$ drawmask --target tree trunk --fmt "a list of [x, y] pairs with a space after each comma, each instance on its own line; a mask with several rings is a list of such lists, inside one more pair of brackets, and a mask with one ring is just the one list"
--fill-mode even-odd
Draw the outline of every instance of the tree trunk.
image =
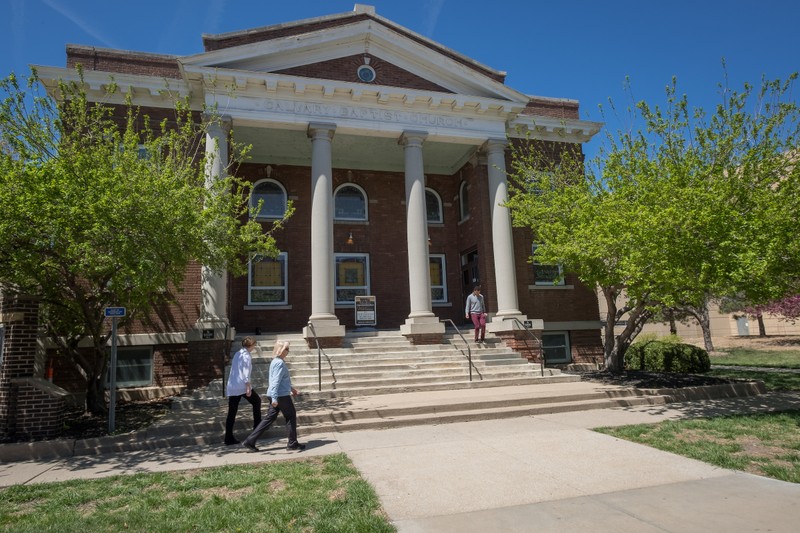
[[607, 306], [606, 321], [604, 328], [604, 366], [606, 370], [613, 372], [613, 363], [615, 359], [616, 348], [615, 347], [616, 343], [615, 332], [614, 330], [617, 318], [617, 307], [616, 303], [617, 291], [611, 287], [602, 287], [603, 294], [605, 298]]
[[702, 330], [704, 343], [706, 351], [710, 353], [714, 351], [714, 346], [713, 344], [710, 326], [710, 319], [707, 305], [703, 305], [701, 308], [695, 309], [695, 316], [699, 323]]
[[677, 335], [677, 328], [674, 313], [672, 310], [669, 310], [668, 313], [669, 322], [670, 334], [673, 335]]
[[104, 396], [105, 386], [103, 378], [90, 378], [87, 383], [86, 408], [91, 414], [101, 416], [107, 414], [107, 410]]
[[766, 335], [765, 325], [763, 319], [763, 314], [759, 311], [756, 316], [758, 324], [759, 332], [759, 336], [763, 337], [767, 336]]

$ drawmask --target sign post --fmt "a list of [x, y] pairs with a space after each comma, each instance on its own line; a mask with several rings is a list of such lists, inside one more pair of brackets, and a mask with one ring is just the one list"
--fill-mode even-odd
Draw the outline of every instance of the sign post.
[[355, 324], [357, 327], [362, 326], [374, 326], [377, 324], [376, 313], [376, 296], [354, 296], [355, 306]]
[[126, 317], [126, 307], [105, 307], [103, 316], [112, 318], [112, 333], [111, 338], [112, 342], [111, 353], [110, 380], [109, 395], [110, 401], [109, 406], [108, 429], [108, 434], [113, 434], [115, 426], [116, 381], [117, 353], [117, 318]]

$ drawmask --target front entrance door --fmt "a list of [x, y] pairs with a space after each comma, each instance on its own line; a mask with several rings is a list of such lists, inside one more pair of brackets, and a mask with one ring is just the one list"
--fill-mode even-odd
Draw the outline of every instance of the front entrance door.
[[475, 285], [480, 283], [480, 275], [478, 263], [478, 256], [477, 249], [474, 249], [462, 254], [461, 259], [462, 281], [462, 302], [466, 301], [466, 298], [472, 291]]

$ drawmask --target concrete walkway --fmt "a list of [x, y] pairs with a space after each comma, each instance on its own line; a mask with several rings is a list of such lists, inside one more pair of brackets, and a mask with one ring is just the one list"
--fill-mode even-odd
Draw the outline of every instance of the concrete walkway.
[[271, 430], [270, 439], [259, 442], [260, 453], [247, 453], [237, 446], [177, 446], [165, 449], [130, 451], [123, 453], [79, 456], [43, 461], [25, 461], [0, 465], [0, 486], [58, 481], [148, 471], [166, 471], [281, 460], [344, 452], [376, 490], [385, 510], [400, 532], [457, 531], [461, 532], [570, 531], [677, 531], [796, 531], [800, 518], [800, 486], [727, 470], [590, 431], [594, 427], [656, 422], [661, 420], [723, 414], [800, 408], [800, 393], [773, 393], [754, 397], [572, 412], [508, 419], [309, 435], [305, 440], [309, 446], [305, 452], [286, 452], [284, 436]]

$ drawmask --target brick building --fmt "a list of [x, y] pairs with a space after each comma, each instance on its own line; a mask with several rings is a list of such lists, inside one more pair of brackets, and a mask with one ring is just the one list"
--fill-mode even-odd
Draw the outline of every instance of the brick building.
[[221, 372], [217, 354], [235, 333], [302, 332], [307, 339], [316, 334], [325, 346], [339, 346], [356, 323], [355, 296], [375, 296], [377, 329], [397, 329], [414, 343], [435, 343], [442, 338], [446, 318], [467, 329], [463, 303], [475, 283], [481, 282], [491, 316], [489, 330], [511, 343], [519, 331], [518, 320], [541, 332], [551, 363], [581, 361], [601, 353], [596, 293], [568, 273], [561, 280], [556, 267], [529, 264], [533, 242], [528, 231], [512, 227], [508, 211], [502, 204], [507, 195], [508, 139], [530, 133], [542, 143], [568, 143], [578, 149], [599, 130], [600, 124], [580, 120], [577, 101], [529, 96], [503, 84], [505, 75], [379, 16], [371, 6], [356, 5], [352, 12], [224, 34], [203, 36], [204, 51], [187, 57], [68, 45], [66, 68], [37, 67], [40, 78], [51, 91], [58, 79], [76, 79], [75, 65], [82, 64], [89, 97], [102, 98], [111, 75], [145, 112], [155, 117], [173, 107], [168, 93], [188, 95], [195, 110], [214, 105], [224, 120], [209, 132], [206, 147], [214, 152], [216, 164], [207, 171], [210, 180], [224, 171], [230, 130], [237, 142], [252, 144], [251, 159], [236, 171], [254, 184], [252, 201], [264, 200], [261, 216], [265, 225], [282, 216], [289, 200], [297, 210], [276, 238], [282, 254], [276, 259], [253, 257], [248, 276], [213, 275], [198, 265], [188, 273], [180, 302], [151, 321], [151, 327], [131, 326], [121, 337], [121, 364], [143, 370], [128, 386], [189, 387]]

